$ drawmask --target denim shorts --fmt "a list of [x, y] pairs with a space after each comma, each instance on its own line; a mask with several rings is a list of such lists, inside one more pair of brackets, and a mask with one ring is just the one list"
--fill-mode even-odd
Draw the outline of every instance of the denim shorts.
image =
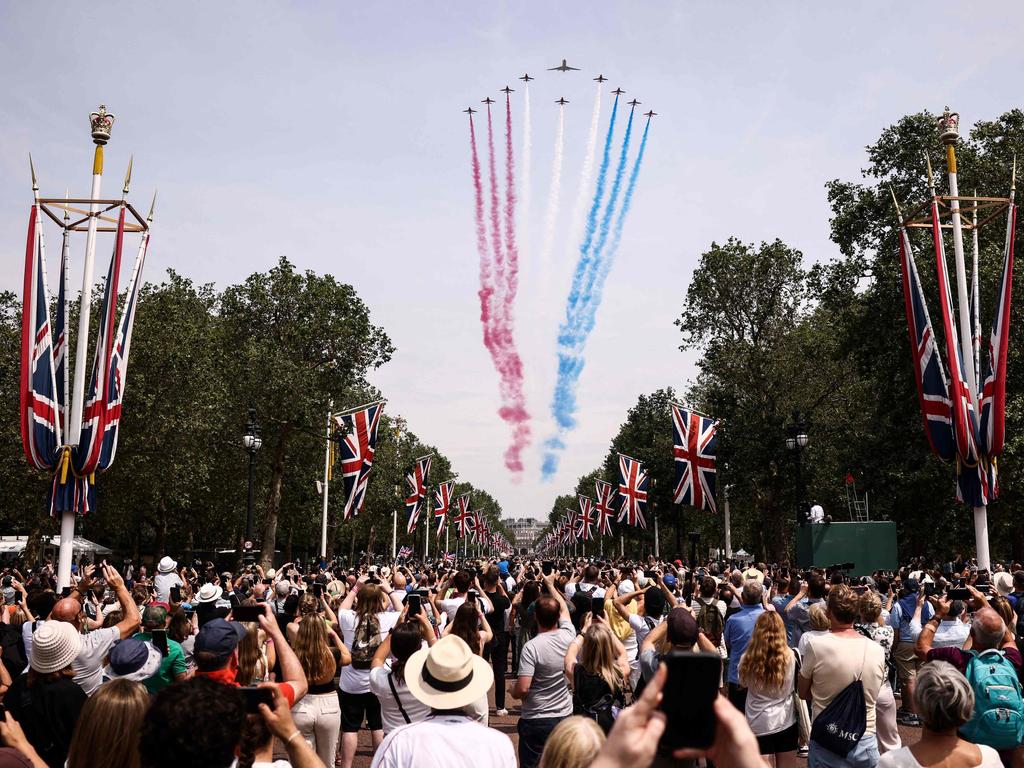
[[875, 733], [863, 735], [858, 743], [845, 758], [838, 755], [821, 746], [812, 740], [809, 745], [808, 768], [874, 768], [880, 760]]

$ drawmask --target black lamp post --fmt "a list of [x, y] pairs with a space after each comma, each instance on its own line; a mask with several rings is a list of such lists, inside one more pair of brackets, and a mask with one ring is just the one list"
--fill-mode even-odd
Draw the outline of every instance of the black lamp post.
[[250, 556], [253, 548], [254, 524], [254, 494], [255, 490], [254, 461], [256, 452], [261, 448], [262, 442], [259, 425], [256, 419], [256, 410], [251, 407], [248, 411], [248, 421], [245, 434], [242, 439], [243, 445], [249, 455], [248, 499], [246, 528], [244, 546], [246, 556]]
[[802, 476], [802, 452], [809, 443], [808, 430], [808, 425], [798, 410], [793, 412], [793, 424], [787, 428], [786, 448], [793, 452], [795, 472], [794, 501], [794, 510], [797, 524], [801, 526], [805, 525], [806, 519], [803, 513], [804, 497], [804, 492]]

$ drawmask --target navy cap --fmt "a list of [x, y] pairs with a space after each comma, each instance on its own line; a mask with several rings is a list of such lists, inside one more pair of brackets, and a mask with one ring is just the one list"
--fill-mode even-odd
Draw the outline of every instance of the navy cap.
[[235, 649], [243, 637], [247, 634], [247, 630], [243, 624], [239, 622], [228, 621], [222, 618], [216, 618], [205, 623], [199, 631], [194, 644], [195, 653], [206, 652], [225, 660]]
[[903, 586], [908, 593], [917, 592], [919, 589], [919, 583], [917, 579], [913, 578], [908, 578], [903, 582]]

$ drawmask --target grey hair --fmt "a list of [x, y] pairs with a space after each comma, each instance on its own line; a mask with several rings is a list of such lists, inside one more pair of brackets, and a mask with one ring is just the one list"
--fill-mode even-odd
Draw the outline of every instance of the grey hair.
[[916, 707], [925, 727], [934, 732], [946, 732], [955, 730], [971, 719], [974, 707], [974, 694], [965, 676], [949, 663], [944, 661], [933, 661], [923, 665], [917, 675], [913, 696]]
[[[1005, 622], [999, 617], [997, 621], [985, 621], [984, 617], [976, 615], [972, 622], [972, 633], [975, 639], [974, 646], [983, 649], [998, 648], [1001, 644], [1006, 632]], [[997, 618], [998, 616], [994, 609], [990, 609]]]
[[756, 605], [761, 602], [763, 594], [763, 586], [757, 581], [752, 579], [746, 581], [743, 586], [741, 595], [743, 604], [748, 605]]

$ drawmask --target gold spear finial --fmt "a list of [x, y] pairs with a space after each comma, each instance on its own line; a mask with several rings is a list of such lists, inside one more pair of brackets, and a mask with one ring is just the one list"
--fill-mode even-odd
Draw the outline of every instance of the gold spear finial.
[[123, 195], [125, 196], [128, 194], [130, 185], [133, 162], [133, 155], [130, 155], [129, 163], [127, 168], [126, 173], [123, 190]]
[[888, 187], [899, 219], [902, 225], [903, 218], [901, 210], [891, 184]]
[[151, 223], [153, 219], [156, 199], [157, 194], [155, 189], [153, 196], [150, 209], [147, 218], [147, 222]]
[[31, 153], [29, 153], [30, 170], [31, 172], [32, 188], [33, 192], [38, 192], [38, 187], [37, 178]]

